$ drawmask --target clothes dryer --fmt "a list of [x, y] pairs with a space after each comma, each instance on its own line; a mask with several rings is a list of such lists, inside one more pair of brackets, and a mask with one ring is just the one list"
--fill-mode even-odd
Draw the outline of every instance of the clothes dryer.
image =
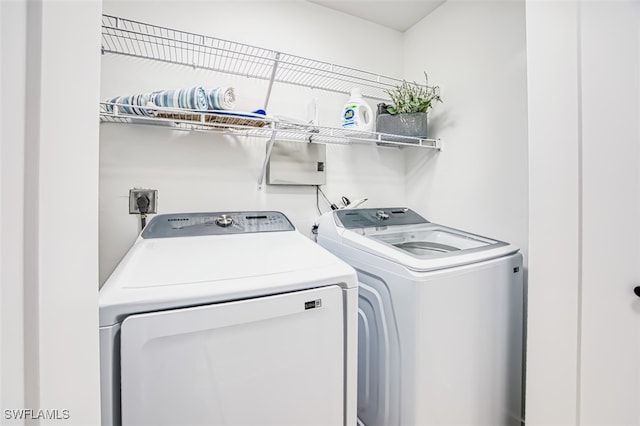
[[299, 233], [281, 212], [258, 212], [206, 213], [160, 215], [153, 218], [100, 291], [99, 298], [101, 361], [102, 425], [173, 425], [291, 425], [355, 425], [356, 381], [357, 283], [355, 271], [345, 263]]
[[432, 223], [408, 208], [381, 208], [377, 209], [345, 209], [326, 213], [318, 221], [317, 242], [357, 269], [359, 285], [358, 362], [358, 417], [365, 426], [436, 426], [457, 425], [480, 426], [519, 426], [521, 422], [523, 323], [523, 281], [522, 256], [514, 245]]

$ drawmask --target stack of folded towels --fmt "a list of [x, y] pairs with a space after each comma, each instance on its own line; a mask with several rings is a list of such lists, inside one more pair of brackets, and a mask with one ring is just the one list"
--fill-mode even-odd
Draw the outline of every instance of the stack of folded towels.
[[157, 111], [153, 110], [153, 106], [160, 107], [199, 110], [232, 110], [235, 106], [235, 98], [234, 89], [229, 87], [223, 87], [211, 89], [206, 89], [201, 86], [187, 88], [155, 91], [150, 93], [114, 97], [106, 100], [106, 108], [109, 113], [113, 111], [113, 104], [120, 104], [121, 111], [127, 114], [150, 116], [154, 115]]

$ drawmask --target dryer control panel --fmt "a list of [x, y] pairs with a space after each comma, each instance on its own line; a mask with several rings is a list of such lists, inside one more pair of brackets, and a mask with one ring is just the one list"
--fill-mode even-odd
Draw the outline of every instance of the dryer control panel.
[[239, 234], [263, 232], [294, 231], [294, 226], [283, 213], [274, 211], [252, 211], [248, 212], [221, 212], [199, 213], [165, 214], [154, 217], [145, 228], [142, 233], [142, 237], [146, 239], [155, 238], [164, 238], [194, 236]]
[[351, 229], [386, 226], [422, 224], [430, 222], [410, 209], [402, 207], [396, 207], [394, 208], [377, 208], [355, 209], [345, 209], [334, 212], [343, 228]]

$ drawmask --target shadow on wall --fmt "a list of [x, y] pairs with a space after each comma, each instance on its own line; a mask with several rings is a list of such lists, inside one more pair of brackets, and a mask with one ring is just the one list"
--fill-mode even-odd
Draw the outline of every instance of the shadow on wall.
[[442, 134], [444, 130], [454, 127], [454, 120], [452, 119], [450, 111], [446, 110], [437, 114], [430, 114], [429, 119], [429, 134], [437, 136]]

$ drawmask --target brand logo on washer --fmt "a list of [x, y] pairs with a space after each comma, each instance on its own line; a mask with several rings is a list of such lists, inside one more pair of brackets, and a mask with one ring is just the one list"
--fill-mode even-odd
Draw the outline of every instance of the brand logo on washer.
[[318, 299], [316, 300], [305, 302], [305, 310], [313, 309], [322, 307], [322, 303], [321, 299]]

